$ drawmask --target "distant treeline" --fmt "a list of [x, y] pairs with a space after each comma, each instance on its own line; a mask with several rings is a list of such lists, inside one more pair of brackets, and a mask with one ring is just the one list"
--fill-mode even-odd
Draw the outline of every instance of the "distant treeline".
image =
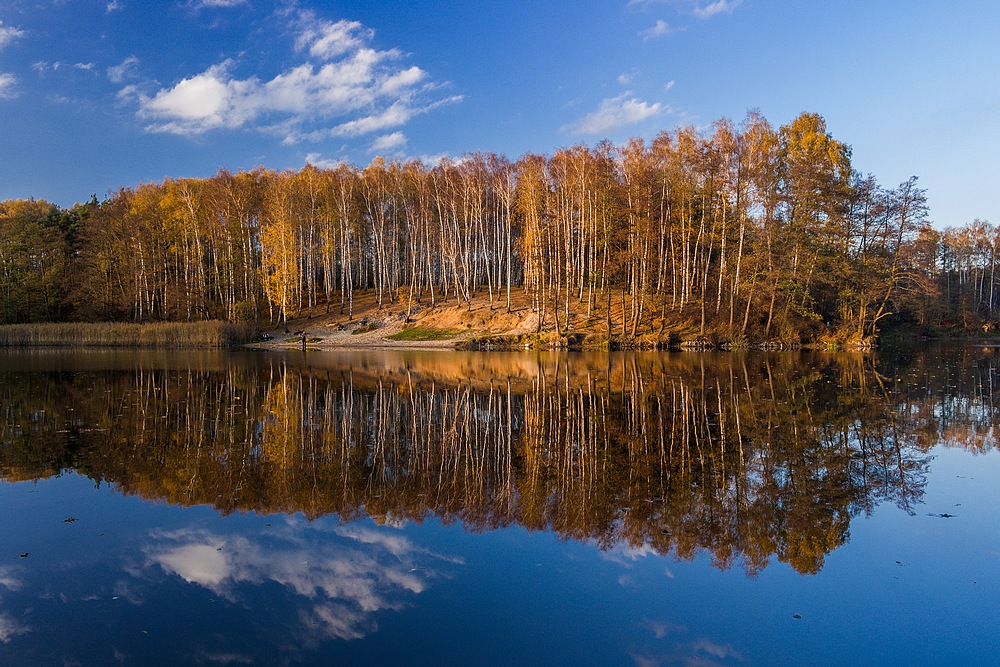
[[356, 292], [368, 290], [379, 303], [425, 304], [488, 297], [493, 307], [510, 308], [512, 291], [527, 294], [541, 329], [560, 333], [584, 325], [634, 337], [683, 329], [733, 340], [868, 339], [890, 319], [975, 326], [991, 319], [995, 305], [997, 232], [985, 222], [939, 232], [928, 225], [926, 195], [913, 178], [891, 189], [852, 169], [850, 147], [831, 137], [821, 116], [806, 113], [777, 129], [753, 111], [739, 124], [719, 119], [706, 132], [687, 127], [661, 133], [653, 140], [560, 149], [552, 156], [528, 154], [513, 162], [501, 155], [477, 153], [437, 164], [376, 160], [363, 170], [349, 165], [278, 172], [263, 169], [138, 185], [66, 210], [36, 199], [0, 202], [0, 323], [55, 321], [278, 321], [323, 309], [351, 313]]

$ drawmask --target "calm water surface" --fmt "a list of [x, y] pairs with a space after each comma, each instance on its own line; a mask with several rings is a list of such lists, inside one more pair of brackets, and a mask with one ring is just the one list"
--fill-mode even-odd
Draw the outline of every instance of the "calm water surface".
[[1000, 413], [1000, 349], [952, 347], [870, 355], [776, 354], [605, 354], [417, 352], [201, 353], [56, 352], [0, 353], [0, 664], [427, 664], [755, 665], [760, 664], [984, 664], [1000, 653], [995, 625], [1000, 591], [1000, 462], [994, 425]]

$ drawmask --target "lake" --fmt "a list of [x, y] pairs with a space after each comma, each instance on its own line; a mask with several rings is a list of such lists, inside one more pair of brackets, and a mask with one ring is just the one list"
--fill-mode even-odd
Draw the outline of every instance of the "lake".
[[995, 424], [1000, 413], [1000, 349], [955, 345], [860, 354], [736, 353], [207, 352], [31, 351], [0, 354], [0, 663], [26, 665], [163, 664], [624, 665], [893, 664], [983, 664], [1000, 654], [995, 622], [1000, 581], [1000, 465]]

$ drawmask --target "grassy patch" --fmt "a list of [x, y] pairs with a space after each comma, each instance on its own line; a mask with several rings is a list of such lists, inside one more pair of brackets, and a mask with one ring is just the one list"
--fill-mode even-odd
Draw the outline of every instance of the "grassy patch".
[[362, 323], [350, 333], [353, 335], [356, 335], [370, 332], [375, 330], [378, 328], [378, 324], [373, 321], [372, 322]]
[[452, 338], [464, 332], [460, 330], [444, 329], [435, 329], [417, 326], [405, 329], [397, 333], [387, 337], [392, 340], [403, 341], [424, 341], [447, 340]]
[[49, 323], [8, 325], [0, 326], [0, 347], [39, 347], [44, 346], [79, 347], [172, 348], [218, 348], [234, 346], [254, 340], [257, 333], [252, 326], [218, 321], [191, 323], [152, 323], [142, 324], [109, 322], [105, 323]]

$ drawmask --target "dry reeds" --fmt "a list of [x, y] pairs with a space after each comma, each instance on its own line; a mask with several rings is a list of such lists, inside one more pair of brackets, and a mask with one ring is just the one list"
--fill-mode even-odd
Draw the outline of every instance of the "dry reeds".
[[135, 348], [221, 348], [233, 346], [252, 341], [256, 333], [251, 326], [220, 321], [206, 321], [190, 323], [177, 323], [169, 322], [140, 324], [116, 322], [100, 323], [49, 323], [0, 325], [0, 347], [112, 347]]

